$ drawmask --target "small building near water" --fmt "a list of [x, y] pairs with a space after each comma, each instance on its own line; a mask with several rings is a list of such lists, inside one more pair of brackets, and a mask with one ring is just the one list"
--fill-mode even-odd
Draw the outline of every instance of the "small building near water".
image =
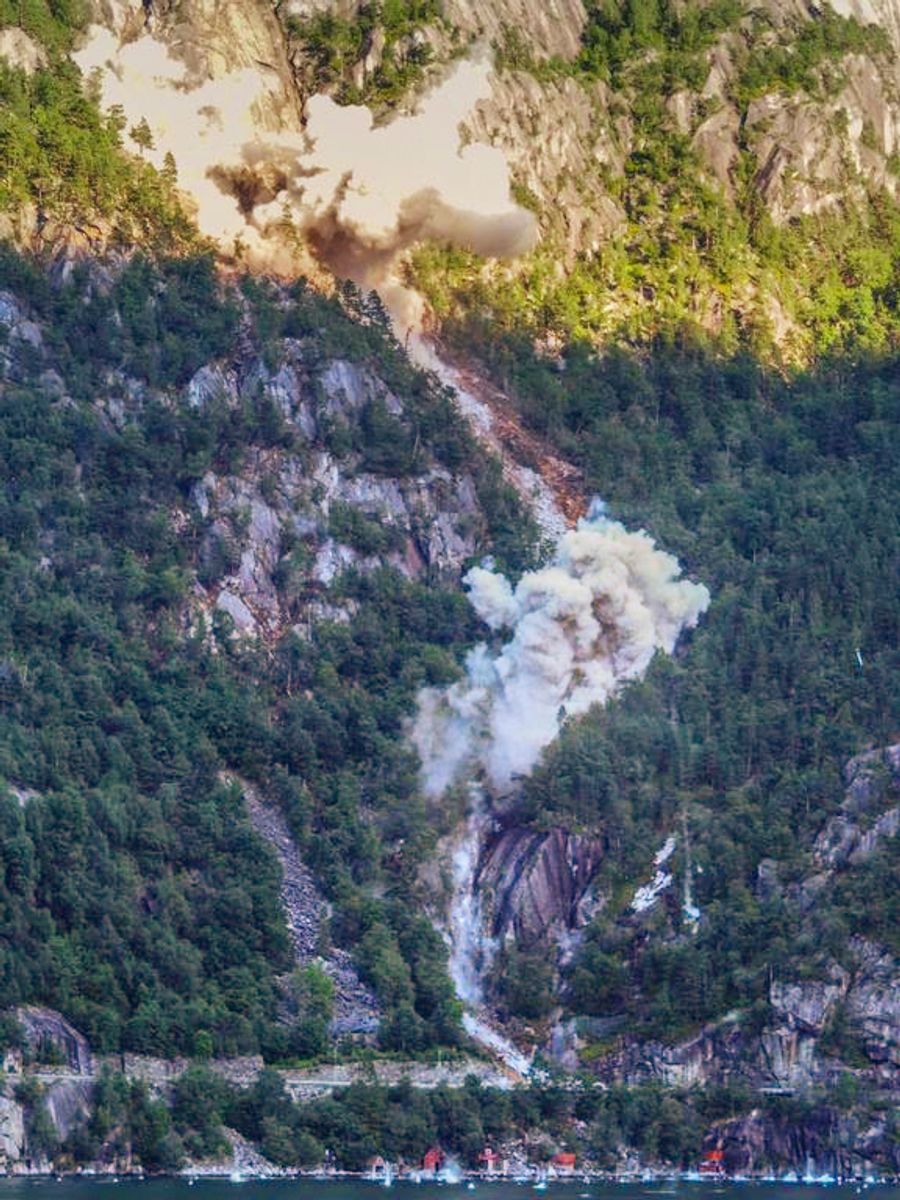
[[500, 1156], [492, 1148], [488, 1146], [479, 1154], [479, 1164], [488, 1175], [494, 1174], [498, 1169], [500, 1162]]
[[716, 1148], [710, 1150], [705, 1153], [699, 1167], [699, 1171], [702, 1177], [720, 1179], [725, 1177], [724, 1158], [724, 1150]]
[[422, 1161], [422, 1170], [430, 1172], [436, 1172], [442, 1169], [446, 1160], [446, 1156], [440, 1147], [431, 1147], [426, 1151]]
[[577, 1159], [575, 1153], [566, 1151], [561, 1151], [554, 1155], [551, 1161], [553, 1167], [557, 1174], [562, 1175], [568, 1175], [573, 1173], [575, 1169]]

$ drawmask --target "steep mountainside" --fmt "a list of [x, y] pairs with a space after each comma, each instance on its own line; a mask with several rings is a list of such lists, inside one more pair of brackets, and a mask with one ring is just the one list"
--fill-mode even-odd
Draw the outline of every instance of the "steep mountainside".
[[603, 1170], [643, 1162], [685, 1168], [719, 1148], [730, 1171], [898, 1172], [900, 648], [900, 372], [900, 7], [892, 0], [844, 0], [830, 7], [731, 0], [286, 1], [0, 4], [0, 588], [0, 1032], [11, 1080], [0, 1100], [0, 1149], [9, 1164], [168, 1168], [228, 1156], [256, 1171], [321, 1163], [327, 1147], [352, 1169], [378, 1153], [415, 1160], [436, 1140], [474, 1166], [487, 1140], [541, 1157], [569, 1144]]

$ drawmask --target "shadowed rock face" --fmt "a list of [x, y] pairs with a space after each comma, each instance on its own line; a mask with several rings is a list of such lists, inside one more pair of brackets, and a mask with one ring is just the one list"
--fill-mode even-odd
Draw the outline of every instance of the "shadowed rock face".
[[[774, 979], [769, 990], [770, 1016], [765, 1028], [756, 1033], [737, 1011], [703, 1028], [695, 1037], [675, 1046], [628, 1036], [618, 1049], [593, 1065], [596, 1072], [605, 1082], [633, 1085], [656, 1082], [675, 1087], [720, 1086], [739, 1081], [755, 1089], [805, 1093], [816, 1087], [831, 1087], [846, 1069], [844, 1064], [821, 1048], [821, 1038], [840, 1009], [863, 1041], [870, 1066], [856, 1071], [870, 1086], [895, 1091], [900, 1067], [900, 979], [895, 957], [864, 938], [851, 939], [852, 959], [848, 970], [835, 963], [827, 979], [786, 982]], [[600, 1027], [594, 1031], [601, 1036], [607, 1031]]]
[[50, 1119], [61, 1138], [66, 1138], [78, 1124], [89, 1117], [93, 1099], [94, 1083], [92, 1078], [78, 1079], [70, 1079], [57, 1080], [50, 1084], [45, 1095], [45, 1104]]
[[501, 831], [486, 847], [479, 873], [479, 889], [490, 905], [492, 936], [503, 939], [511, 935], [525, 949], [549, 938], [559, 940], [585, 923], [585, 909], [589, 903], [590, 886], [604, 856], [604, 844], [599, 838], [571, 834], [559, 827], [546, 832], [510, 827]]
[[877, 1122], [866, 1130], [860, 1130], [853, 1118], [823, 1103], [801, 1118], [772, 1115], [756, 1110], [748, 1116], [723, 1122], [711, 1129], [704, 1142], [704, 1149], [721, 1148], [724, 1152], [724, 1167], [729, 1174], [740, 1175], [767, 1170], [801, 1169], [812, 1175], [861, 1175], [876, 1169], [876, 1163], [891, 1163], [896, 1171], [900, 1158], [900, 1151], [891, 1138], [886, 1121]]
[[52, 1046], [71, 1073], [90, 1075], [93, 1067], [90, 1047], [86, 1038], [58, 1013], [50, 1009], [32, 1005], [19, 1007], [15, 1012], [15, 1017], [22, 1030], [26, 1042], [32, 1054], [40, 1060], [41, 1053]]

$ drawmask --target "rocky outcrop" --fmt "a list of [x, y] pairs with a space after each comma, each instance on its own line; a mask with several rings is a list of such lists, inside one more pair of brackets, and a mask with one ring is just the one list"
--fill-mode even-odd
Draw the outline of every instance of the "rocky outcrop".
[[814, 843], [813, 852], [814, 871], [794, 890], [795, 897], [803, 910], [810, 910], [818, 897], [838, 872], [860, 865], [870, 858], [887, 839], [895, 837], [900, 828], [900, 743], [860, 755], [850, 760], [845, 769], [846, 792], [838, 812], [827, 821]]
[[[843, 961], [823, 960], [818, 978], [772, 978], [768, 992], [769, 1015], [761, 1029], [748, 1024], [744, 1013], [736, 1012], [699, 1030], [695, 1036], [674, 1046], [630, 1036], [618, 1038], [615, 1048], [593, 1060], [592, 1067], [603, 1080], [633, 1084], [654, 1081], [680, 1087], [721, 1085], [738, 1081], [756, 1091], [807, 1095], [817, 1088], [831, 1088], [849, 1071], [874, 1091], [894, 1097], [900, 1085], [900, 961], [888, 948], [862, 936], [851, 937]], [[815, 908], [842, 873], [859, 868], [889, 838], [897, 836], [900, 811], [900, 744], [863, 752], [847, 762], [844, 773], [846, 789], [837, 812], [826, 821], [812, 848], [812, 872], [798, 883], [785, 886], [779, 878], [778, 863], [768, 858], [758, 863], [756, 891], [761, 900], [777, 897], [796, 909], [801, 918]], [[605, 1041], [619, 1034], [615, 1014], [605, 1021], [578, 1021], [579, 1043]], [[751, 1157], [757, 1165], [772, 1148], [754, 1144]], [[797, 1147], [779, 1149], [790, 1162]]]
[[866, 1056], [879, 1067], [883, 1077], [898, 1082], [900, 1070], [900, 967], [895, 956], [862, 938], [855, 938], [852, 943], [856, 964], [856, 969], [846, 996], [845, 1011], [847, 1019], [862, 1041]]
[[467, 35], [494, 43], [501, 42], [510, 31], [524, 34], [529, 50], [539, 59], [556, 56], [565, 59], [575, 58], [580, 48], [580, 37], [586, 21], [586, 10], [582, 0], [498, 0], [488, 5], [481, 0], [445, 0], [444, 14], [449, 23]]
[[39, 350], [42, 344], [42, 334], [39, 326], [29, 318], [23, 306], [11, 292], [0, 291], [0, 325], [4, 335], [0, 341], [0, 374], [17, 382], [16, 355], [24, 347], [29, 347], [33, 350]]
[[[900, 2], [896, 0], [832, 0], [831, 5], [835, 12], [842, 16], [856, 18], [862, 25], [876, 25], [883, 29], [888, 35], [895, 53], [900, 56]], [[895, 65], [900, 67], [900, 57]]]
[[222, 1131], [228, 1144], [228, 1151], [224, 1156], [214, 1159], [196, 1159], [183, 1169], [182, 1174], [193, 1176], [197, 1174], [212, 1178], [228, 1178], [235, 1181], [247, 1178], [260, 1179], [272, 1179], [292, 1174], [285, 1169], [277, 1166], [265, 1157], [257, 1146], [234, 1129], [224, 1126]]
[[606, 173], [621, 174], [629, 150], [631, 131], [626, 115], [614, 115], [613, 95], [600, 80], [587, 85], [568, 77], [544, 83], [525, 71], [509, 72], [494, 76], [490, 99], [481, 102], [466, 124], [474, 138], [502, 148], [517, 183], [537, 202], [546, 235], [558, 238], [572, 257], [579, 253], [596, 251], [624, 221], [624, 212], [612, 196], [605, 181]]
[[93, 1078], [87, 1077], [82, 1079], [64, 1078], [46, 1083], [43, 1102], [60, 1140], [64, 1140], [78, 1124], [87, 1119], [90, 1114], [94, 1088]]
[[22, 1159], [25, 1153], [25, 1126], [23, 1106], [10, 1096], [0, 1095], [0, 1168], [6, 1168]]
[[[734, 101], [735, 87], [749, 42], [763, 36], [749, 18], [722, 36], [708, 53], [709, 74], [701, 90], [676, 92], [667, 102], [672, 127], [689, 137], [709, 175], [732, 198], [741, 154], [748, 151], [756, 165], [754, 185], [776, 222], [826, 210], [875, 186], [895, 193], [900, 185], [891, 164], [900, 144], [900, 8], [895, 0], [841, 0], [833, 6], [838, 13], [884, 29], [893, 45], [894, 55], [851, 53], [829, 68], [841, 82], [812, 95], [774, 91], [753, 101], [745, 113]], [[496, 75], [490, 100], [483, 102], [468, 124], [474, 137], [503, 147], [517, 179], [539, 203], [545, 233], [562, 237], [570, 253], [595, 251], [624, 218], [607, 182], [622, 172], [632, 143], [629, 96], [615, 96], [604, 85], [508, 70]], [[512, 31], [537, 60], [551, 53], [571, 60], [578, 52], [585, 17], [579, 6], [565, 6], [552, 44], [545, 35], [546, 7], [523, 0], [503, 0], [492, 7], [491, 24]], [[758, 5], [755, 12], [771, 25], [770, 40], [791, 42], [815, 13], [800, 2]], [[467, 3], [456, 1], [451, 18], [468, 30]]]
[[488, 911], [492, 936], [501, 940], [514, 939], [518, 945], [527, 948], [549, 941], [564, 943], [568, 935], [585, 924], [590, 898], [590, 886], [604, 856], [603, 840], [570, 833], [558, 827], [544, 833], [510, 825], [488, 842], [480, 862], [477, 886]]
[[64, 1140], [76, 1125], [88, 1116], [92, 1104], [95, 1076], [98, 1066], [87, 1039], [59, 1013], [46, 1007], [27, 1005], [13, 1010], [12, 1014], [22, 1035], [22, 1047], [8, 1050], [4, 1062], [8, 1080], [6, 1094], [0, 1094], [0, 1169], [16, 1170], [20, 1164], [31, 1162], [32, 1169], [47, 1168], [48, 1164], [33, 1159], [34, 1151], [28, 1140], [29, 1105], [16, 1090], [25, 1072], [39, 1084], [37, 1103], [43, 1107], [59, 1139]]
[[[634, 1085], [657, 1083], [680, 1088], [723, 1085], [744, 1078], [744, 1062], [747, 1040], [739, 1017], [735, 1014], [703, 1029], [694, 1037], [677, 1045], [667, 1045], [659, 1041], [625, 1037], [615, 1050], [603, 1055], [595, 1064], [595, 1072], [603, 1082]], [[580, 1023], [583, 1035], [607, 1038], [617, 1030], [615, 1020], [589, 1020]]]
[[30, 73], [35, 71], [46, 64], [47, 57], [43, 48], [21, 29], [13, 26], [0, 29], [0, 59], [5, 59], [8, 65]]
[[[312, 362], [302, 342], [284, 339], [282, 360], [272, 369], [251, 349], [237, 355], [232, 363], [206, 363], [186, 386], [185, 399], [195, 408], [214, 403], [238, 406], [260, 395], [273, 401], [300, 445], [292, 454], [278, 449], [249, 452], [240, 472], [224, 475], [208, 472], [193, 488], [183, 522], [203, 521], [196, 609], [226, 613], [238, 635], [276, 638], [292, 626], [303, 637], [308, 631], [307, 618], [347, 619], [351, 608], [321, 610], [327, 589], [346, 570], [374, 571], [387, 564], [409, 578], [458, 577], [465, 562], [475, 554], [483, 521], [472, 476], [465, 471], [455, 475], [432, 461], [419, 472], [395, 478], [363, 469], [359, 450], [337, 445], [335, 430], [351, 428], [368, 406], [378, 404], [393, 418], [403, 418], [404, 406], [370, 367], [340, 359]], [[344, 505], [389, 535], [377, 552], [344, 542], [332, 530], [334, 514]], [[276, 574], [299, 546], [308, 563], [302, 581], [297, 576], [288, 599], [276, 582]]]
[[[807, 1094], [816, 1087], [832, 1087], [849, 1068], [838, 1056], [823, 1049], [823, 1037], [839, 1015], [864, 1047], [868, 1065], [851, 1068], [873, 1088], [894, 1092], [898, 1085], [898, 1052], [900, 1044], [900, 967], [893, 955], [859, 937], [852, 941], [853, 962], [850, 970], [833, 963], [828, 979], [789, 981], [773, 980], [769, 992], [770, 1017], [761, 1031], [747, 1025], [744, 1014], [734, 1013], [701, 1029], [696, 1036], [674, 1046], [629, 1036], [592, 1066], [604, 1081], [631, 1084], [657, 1082], [676, 1087], [719, 1086], [739, 1082], [761, 1093]], [[606, 1038], [617, 1030], [614, 1022], [583, 1022], [582, 1036]]]
[[777, 223], [819, 212], [859, 196], [859, 187], [880, 187], [896, 193], [898, 182], [887, 163], [900, 143], [900, 113], [887, 90], [888, 84], [869, 58], [857, 55], [844, 60], [845, 87], [833, 101], [771, 93], [751, 103], [742, 129], [758, 165], [754, 185]]
[[73, 1074], [90, 1075], [93, 1069], [92, 1053], [87, 1039], [56, 1011], [38, 1006], [29, 1005], [17, 1008], [14, 1015], [23, 1035], [29, 1057], [36, 1063], [49, 1063], [64, 1065], [68, 1072]]
[[194, 86], [245, 68], [251, 69], [264, 84], [263, 95], [255, 104], [255, 118], [261, 129], [276, 131], [300, 128], [300, 114], [282, 31], [272, 6], [259, 0], [236, 4], [207, 0], [92, 0], [91, 8], [94, 20], [112, 30], [123, 43], [132, 40], [148, 28], [164, 43], [172, 56], [185, 65], [188, 82]]
[[[862, 200], [870, 189], [900, 190], [896, 169], [900, 137], [900, 62], [874, 48], [827, 61], [810, 93], [773, 89], [748, 103], [740, 96], [740, 73], [749, 51], [765, 43], [792, 45], [806, 22], [820, 15], [809, 4], [766, 1], [745, 11], [707, 52], [708, 74], [702, 86], [680, 90], [667, 99], [671, 128], [690, 138], [707, 175], [733, 200], [746, 167], [752, 170], [755, 191], [778, 223], [831, 209], [848, 200]], [[560, 270], [580, 256], [596, 254], [626, 219], [617, 195], [635, 139], [634, 95], [613, 93], [605, 83], [561, 71], [520, 69], [526, 60], [571, 60], [578, 55], [587, 15], [583, 0], [502, 0], [487, 6], [474, 0], [446, 0], [444, 18], [417, 32], [407, 49], [424, 39], [435, 56], [434, 79], [466, 46], [480, 41], [509, 49], [510, 38], [520, 43], [525, 57], [494, 73], [490, 94], [467, 119], [465, 136], [503, 148], [523, 202], [537, 209], [546, 242], [563, 251]], [[125, 41], [148, 26], [197, 83], [243, 69], [253, 70], [262, 86], [255, 119], [260, 130], [302, 132], [307, 73], [296, 45], [289, 58], [286, 24], [290, 17], [326, 10], [345, 17], [359, 13], [360, 0], [294, 0], [274, 7], [259, 1], [231, 6], [214, 0], [135, 2], [95, 0], [96, 15]], [[899, 48], [897, 0], [841, 0], [839, 11], [883, 28]], [[375, 31], [356, 66], [360, 84], [378, 68], [385, 37]], [[275, 195], [284, 183], [283, 172], [270, 164], [255, 167], [259, 195]], [[230, 589], [222, 604], [241, 628], [255, 618], [253, 608]], [[239, 193], [248, 186], [246, 170], [221, 169], [221, 182]], [[721, 317], [711, 310], [703, 318], [714, 327]]]

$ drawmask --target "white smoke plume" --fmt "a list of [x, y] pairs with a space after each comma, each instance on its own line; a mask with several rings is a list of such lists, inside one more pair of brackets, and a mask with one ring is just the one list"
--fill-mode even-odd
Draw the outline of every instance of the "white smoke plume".
[[625, 682], [642, 677], [658, 649], [670, 654], [681, 631], [694, 625], [711, 600], [706, 586], [681, 579], [677, 559], [657, 547], [646, 531], [632, 532], [596, 511], [561, 537], [551, 564], [524, 575], [514, 589], [506, 578], [488, 567], [474, 567], [464, 579], [474, 610], [494, 632], [508, 634], [502, 646], [477, 645], [468, 655], [465, 678], [445, 689], [424, 689], [412, 735], [422, 761], [426, 792], [437, 797], [456, 779], [483, 774], [491, 788], [500, 793], [535, 766], [543, 749], [554, 740], [565, 717], [583, 714], [594, 704], [606, 702]]
[[147, 158], [160, 168], [168, 152], [175, 158], [179, 187], [193, 199], [199, 228], [230, 252], [238, 242], [252, 264], [263, 269], [292, 270], [289, 231], [330, 269], [368, 289], [379, 289], [402, 334], [418, 321], [418, 298], [403, 287], [397, 275], [398, 257], [413, 244], [426, 239], [445, 241], [492, 256], [513, 256], [531, 247], [537, 235], [533, 216], [511, 202], [509, 174], [502, 152], [485, 144], [465, 143], [460, 126], [477, 102], [488, 94], [490, 67], [485, 60], [460, 62], [414, 113], [377, 126], [366, 107], [341, 107], [322, 94], [308, 101], [305, 128], [284, 129], [285, 98], [268, 72], [250, 66], [198, 82], [197, 74], [149, 32], [124, 45], [106, 28], [94, 27], [76, 59], [84, 72], [97, 78], [105, 107], [120, 106], [129, 128], [146, 118], [154, 141]]

